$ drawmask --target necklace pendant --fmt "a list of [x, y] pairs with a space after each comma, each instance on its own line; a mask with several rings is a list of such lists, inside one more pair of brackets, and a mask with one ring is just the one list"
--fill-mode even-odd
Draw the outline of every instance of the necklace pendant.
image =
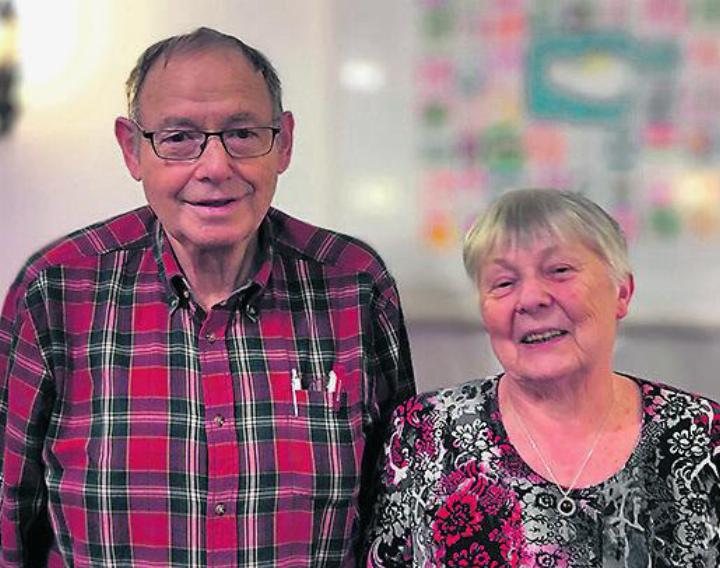
[[569, 496], [565, 495], [558, 501], [557, 505], [557, 509], [559, 513], [563, 516], [567, 517], [571, 517], [576, 511], [576, 505], [575, 501], [571, 498]]

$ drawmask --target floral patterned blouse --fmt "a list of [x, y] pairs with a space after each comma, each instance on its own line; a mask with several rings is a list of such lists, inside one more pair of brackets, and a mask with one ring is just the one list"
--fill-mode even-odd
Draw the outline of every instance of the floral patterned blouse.
[[473, 567], [537, 566], [542, 567], [720, 567], [720, 407], [713, 401], [663, 385], [634, 378], [643, 393], [643, 424], [637, 446], [623, 469], [601, 484], [570, 492], [577, 509], [567, 516], [556, 507], [562, 495], [556, 486], [533, 472], [510, 443], [502, 423], [497, 400], [499, 375], [411, 398], [394, 412], [392, 434], [386, 447], [381, 495], [370, 534], [368, 566]]

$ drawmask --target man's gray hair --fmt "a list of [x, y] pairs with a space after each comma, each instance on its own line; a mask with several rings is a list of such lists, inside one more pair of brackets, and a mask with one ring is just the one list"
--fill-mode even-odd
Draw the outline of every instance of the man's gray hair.
[[467, 273], [472, 279], [476, 278], [485, 258], [498, 246], [527, 246], [535, 240], [550, 237], [568, 241], [578, 240], [596, 253], [607, 265], [614, 281], [618, 283], [632, 273], [628, 255], [626, 239], [620, 226], [603, 208], [581, 194], [553, 189], [520, 189], [505, 193], [492, 203], [488, 209], [480, 215], [465, 236], [463, 251], [463, 259]]
[[126, 84], [129, 118], [138, 121], [140, 117], [140, 109], [139, 98], [145, 80], [149, 71], [158, 60], [163, 56], [166, 64], [173, 54], [194, 52], [209, 47], [229, 47], [238, 51], [246, 57], [256, 71], [262, 74], [269, 91], [273, 109], [273, 120], [278, 121], [283, 111], [281, 83], [277, 73], [273, 66], [264, 54], [235, 37], [207, 27], [201, 27], [190, 33], [174, 36], [158, 42], [147, 48], [139, 58], [128, 78]]

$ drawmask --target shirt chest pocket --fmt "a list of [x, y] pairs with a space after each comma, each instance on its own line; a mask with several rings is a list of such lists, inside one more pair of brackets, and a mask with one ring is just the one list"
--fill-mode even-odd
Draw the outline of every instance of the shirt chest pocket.
[[333, 389], [316, 390], [306, 385], [281, 391], [276, 399], [277, 433], [276, 464], [278, 479], [281, 489], [295, 495], [304, 495], [328, 505], [354, 499], [359, 485], [360, 467], [364, 445], [362, 422], [361, 372], [347, 373], [343, 369], [335, 371], [337, 375], [337, 386]]

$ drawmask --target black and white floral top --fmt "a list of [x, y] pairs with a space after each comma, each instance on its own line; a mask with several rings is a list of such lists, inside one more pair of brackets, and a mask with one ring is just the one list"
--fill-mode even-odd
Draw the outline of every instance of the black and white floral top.
[[573, 514], [565, 517], [556, 507], [562, 495], [556, 486], [533, 472], [509, 442], [498, 408], [497, 396], [499, 376], [412, 397], [393, 415], [393, 431], [386, 448], [381, 494], [370, 533], [369, 566], [472, 567], [538, 566], [543, 567], [720, 567], [720, 406], [710, 400], [660, 384], [633, 378], [642, 390], [643, 422], [638, 444], [623, 469], [602, 484], [570, 492], [577, 507]]

